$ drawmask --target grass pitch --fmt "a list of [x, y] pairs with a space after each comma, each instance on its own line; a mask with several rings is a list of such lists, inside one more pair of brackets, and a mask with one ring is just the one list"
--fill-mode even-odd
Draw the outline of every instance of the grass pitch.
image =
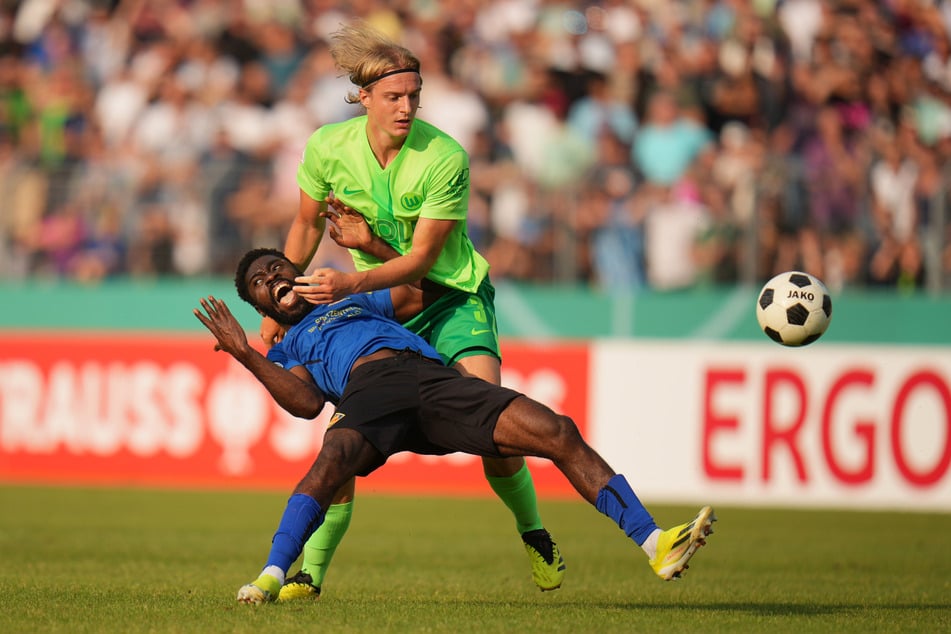
[[[531, 583], [528, 563], [509, 514], [496, 499], [404, 498], [360, 495], [350, 532], [341, 546], [319, 602], [249, 607], [234, 602], [236, 590], [260, 571], [287, 494], [0, 486], [0, 632], [259, 632], [263, 631], [528, 633], [535, 632], [928, 632], [951, 631], [951, 515], [717, 508], [715, 531], [682, 581], [664, 582], [654, 577], [643, 556], [610, 521], [582, 502], [542, 500], [542, 514], [567, 559], [568, 574], [563, 588], [542, 594]], [[697, 509], [650, 505], [663, 527], [688, 520]]]

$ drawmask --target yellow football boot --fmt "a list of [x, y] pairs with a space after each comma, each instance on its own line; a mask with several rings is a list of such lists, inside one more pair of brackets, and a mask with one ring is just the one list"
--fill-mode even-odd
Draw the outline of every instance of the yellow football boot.
[[237, 600], [239, 603], [252, 604], [259, 604], [271, 602], [276, 600], [281, 589], [281, 585], [278, 579], [271, 575], [262, 573], [256, 580], [241, 587], [237, 594]]
[[320, 587], [313, 585], [313, 579], [311, 575], [301, 570], [293, 576], [287, 579], [284, 584], [280, 589], [278, 601], [283, 602], [308, 599], [312, 600], [319, 598], [321, 591]]
[[705, 544], [707, 536], [713, 533], [712, 523], [717, 519], [711, 506], [704, 506], [693, 520], [688, 523], [677, 526], [662, 532], [658, 538], [656, 556], [650, 560], [650, 564], [655, 573], [665, 580], [680, 578], [688, 567], [688, 563], [699, 547]]
[[548, 532], [544, 529], [532, 530], [522, 534], [522, 539], [527, 553], [531, 561], [533, 581], [543, 592], [558, 589], [562, 584], [565, 574], [566, 567], [560, 551]]

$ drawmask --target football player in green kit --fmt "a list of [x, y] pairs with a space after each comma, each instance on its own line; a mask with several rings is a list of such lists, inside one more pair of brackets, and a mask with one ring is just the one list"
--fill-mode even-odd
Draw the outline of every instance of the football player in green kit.
[[[331, 36], [331, 51], [337, 65], [359, 89], [347, 98], [364, 106], [367, 115], [319, 128], [308, 140], [297, 175], [301, 203], [282, 250], [302, 271], [306, 271], [326, 230], [337, 244], [350, 249], [356, 272], [344, 272], [322, 267], [298, 279], [297, 292], [314, 304], [334, 302], [352, 294], [420, 282], [424, 292], [424, 309], [403, 326], [423, 336], [443, 357], [445, 362], [466, 375], [475, 376], [497, 385], [501, 383], [500, 356], [494, 304], [494, 289], [488, 277], [489, 264], [473, 247], [466, 228], [469, 190], [469, 158], [459, 143], [430, 124], [416, 118], [422, 85], [419, 60], [413, 53], [361, 21], [344, 25]], [[511, 511], [531, 562], [533, 580], [542, 591], [560, 588], [565, 574], [565, 560], [540, 519], [533, 480], [523, 458], [483, 458], [484, 473], [491, 487]], [[301, 571], [287, 580], [280, 593], [280, 601], [318, 596], [331, 559], [349, 525], [353, 507], [354, 484], [352, 480], [339, 491], [321, 526], [305, 545]], [[265, 317], [260, 334], [268, 346], [284, 336], [279, 325]]]

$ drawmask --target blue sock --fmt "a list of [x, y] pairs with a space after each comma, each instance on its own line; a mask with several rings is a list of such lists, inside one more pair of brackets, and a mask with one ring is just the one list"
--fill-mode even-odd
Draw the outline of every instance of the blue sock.
[[289, 499], [277, 530], [272, 539], [272, 544], [266, 565], [274, 565], [286, 572], [301, 554], [305, 542], [323, 521], [325, 512], [313, 498], [306, 494], [293, 494]]
[[602, 513], [614, 520], [622, 530], [640, 546], [644, 543], [651, 533], [658, 527], [650, 514], [637, 497], [623, 475], [617, 474], [599, 491], [596, 501], [596, 508]]

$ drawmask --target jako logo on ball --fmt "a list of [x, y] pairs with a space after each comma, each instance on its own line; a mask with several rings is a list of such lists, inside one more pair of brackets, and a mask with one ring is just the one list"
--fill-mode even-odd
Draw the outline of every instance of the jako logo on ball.
[[758, 296], [756, 311], [758, 322], [764, 333], [774, 341], [786, 346], [805, 346], [817, 340], [827, 329], [831, 320], [832, 310], [832, 302], [828, 290], [819, 279], [807, 273], [796, 271], [788, 271], [775, 276], [764, 285]]

